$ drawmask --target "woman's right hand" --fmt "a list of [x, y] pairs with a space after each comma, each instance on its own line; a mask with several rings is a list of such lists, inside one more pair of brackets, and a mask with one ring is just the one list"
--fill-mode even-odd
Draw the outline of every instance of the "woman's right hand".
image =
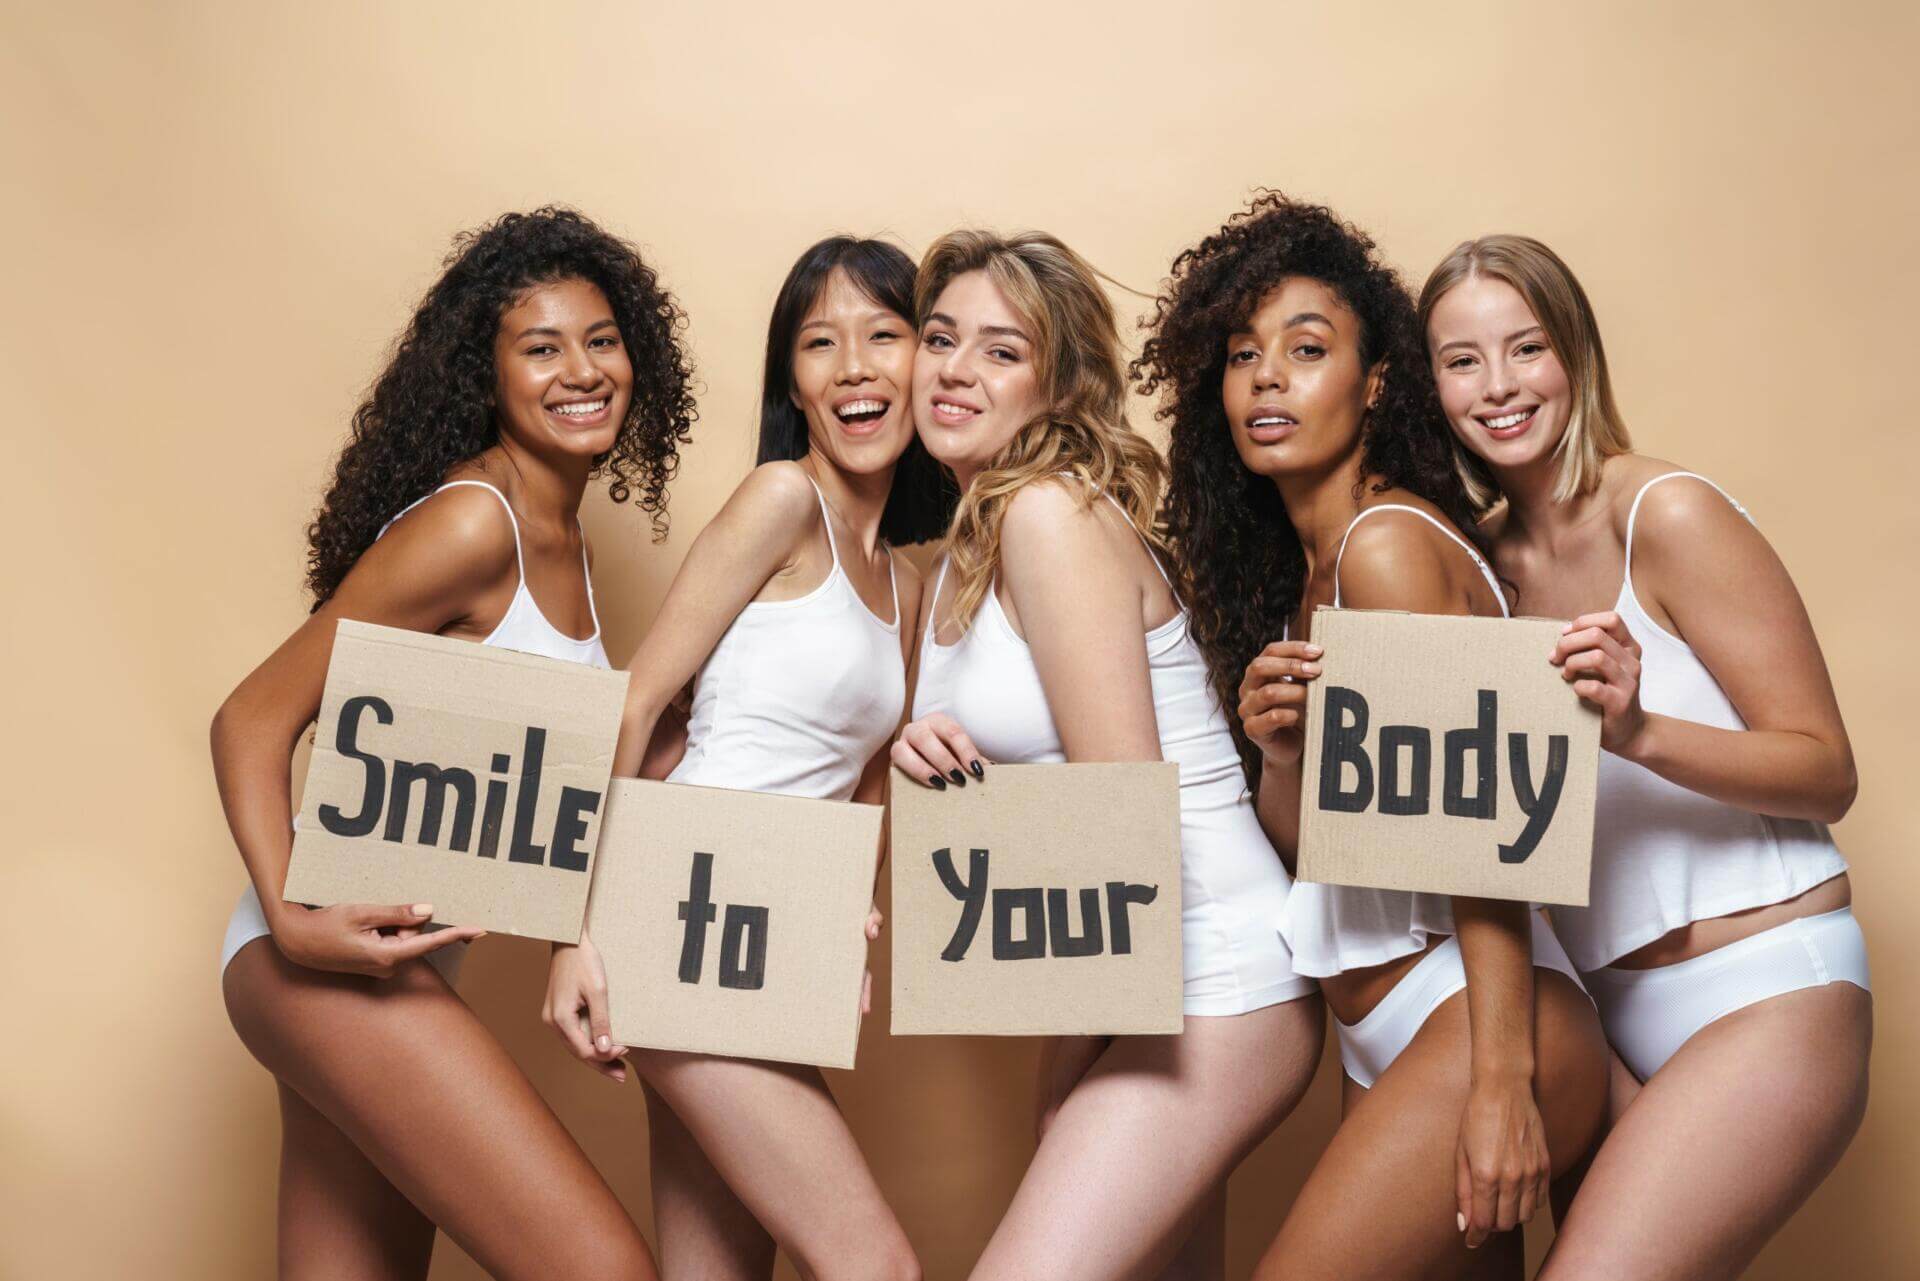
[[551, 957], [548, 987], [541, 1020], [557, 1033], [576, 1057], [616, 1082], [624, 1083], [627, 1075], [622, 1058], [627, 1051], [611, 1039], [605, 970], [596, 950], [583, 931], [578, 945], [555, 944]]
[[958, 723], [945, 713], [935, 713], [906, 725], [891, 748], [892, 764], [923, 785], [943, 790], [950, 784], [964, 787], [968, 773], [982, 780], [987, 762]]
[[383, 979], [392, 977], [405, 962], [423, 957], [446, 946], [483, 937], [485, 931], [476, 927], [454, 927], [428, 933], [420, 928], [431, 919], [433, 908], [428, 904], [400, 905], [343, 904], [317, 909], [289, 903], [285, 912], [274, 924], [273, 937], [282, 954], [295, 963], [316, 970], [354, 974]]
[[1289, 640], [1269, 644], [1248, 664], [1239, 692], [1238, 712], [1245, 734], [1268, 762], [1280, 767], [1291, 767], [1302, 759], [1308, 682], [1321, 675], [1317, 660], [1324, 654], [1321, 647], [1306, 642]]

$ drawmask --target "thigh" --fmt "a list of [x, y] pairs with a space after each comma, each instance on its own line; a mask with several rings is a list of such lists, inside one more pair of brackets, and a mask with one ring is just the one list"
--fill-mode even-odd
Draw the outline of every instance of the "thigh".
[[651, 1278], [654, 1269], [645, 1243], [607, 1185], [498, 1042], [428, 964], [416, 961], [386, 981], [312, 971], [288, 962], [267, 939], [249, 944], [229, 965], [225, 980], [228, 1007], [237, 1031], [255, 1057], [350, 1141], [397, 1190], [491, 1273], [508, 1278], [547, 1276], [558, 1270], [592, 1275]]
[[341, 1131], [284, 1083], [277, 1083], [283, 1134], [278, 1201], [278, 1275], [282, 1281], [419, 1281], [427, 1276], [435, 1235], [434, 1225], [409, 1202]]
[[972, 1275], [979, 1278], [1048, 1276], [1056, 1281], [1151, 1276], [1169, 1263], [1203, 1218], [1209, 1199], [1231, 1171], [1299, 1102], [1317, 1067], [1324, 1029], [1323, 1003], [1315, 995], [1231, 1017], [1188, 1017], [1178, 1037], [1123, 1037], [1115, 1040], [1060, 1106], [1009, 1208]]
[[[1515, 1230], [1469, 1252], [1456, 1225], [1455, 1161], [1460, 1121], [1470, 1085], [1470, 1033], [1464, 991], [1440, 1005], [1373, 1087], [1354, 1096], [1339, 1127], [1293, 1205], [1255, 1275], [1267, 1280], [1316, 1278], [1454, 1278], [1519, 1275], [1522, 1235]], [[1579, 1160], [1597, 1137], [1605, 1106], [1605, 1043], [1590, 1001], [1564, 974], [1535, 970], [1536, 1093], [1556, 1174]]]
[[730, 1189], [807, 1276], [837, 1275], [845, 1271], [910, 1272], [911, 1249], [819, 1071], [810, 1067], [636, 1048], [629, 1059], [651, 1088], [667, 1103]]
[[650, 1087], [646, 1086], [651, 1184], [656, 1240], [662, 1276], [669, 1281], [697, 1277], [705, 1281], [764, 1281], [772, 1275], [775, 1259], [775, 1241], [729, 1187], [672, 1108]]
[[1834, 1167], [1860, 1124], [1866, 1101], [1872, 1006], [1870, 995], [1849, 983], [1787, 993], [1736, 1011], [1696, 1033], [1638, 1092], [1600, 1148], [1565, 1218], [1542, 1278], [1710, 1279], [1739, 1276], [1775, 1231]]

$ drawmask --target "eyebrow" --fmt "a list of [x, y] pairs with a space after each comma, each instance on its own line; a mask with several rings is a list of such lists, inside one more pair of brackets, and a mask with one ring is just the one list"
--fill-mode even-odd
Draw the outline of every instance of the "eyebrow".
[[1286, 321], [1284, 327], [1291, 328], [1309, 322], [1318, 322], [1330, 328], [1335, 327], [1332, 321], [1320, 312], [1306, 311], [1294, 315]]
[[[515, 341], [519, 341], [531, 336], [562, 336], [562, 331], [556, 328], [543, 326], [535, 326], [522, 330], [516, 337]], [[590, 335], [603, 328], [618, 324], [614, 318], [608, 317], [589, 325], [585, 332]]]
[[[1506, 336], [1502, 341], [1502, 345], [1508, 344], [1528, 335], [1536, 333], [1545, 334], [1542, 325], [1535, 324], [1524, 328]], [[1444, 353], [1454, 348], [1473, 347], [1477, 345], [1470, 340], [1462, 339], [1443, 344], [1437, 350], [1437, 354]]]
[[[896, 314], [887, 308], [877, 308], [859, 319], [865, 322], [870, 322], [895, 318]], [[832, 322], [823, 318], [806, 321], [800, 327], [799, 333], [814, 328], [832, 328]]]
[[[990, 325], [982, 325], [979, 330], [983, 334], [1012, 337], [1031, 344], [1032, 340], [1022, 331], [1014, 327]], [[959, 327], [957, 321], [948, 314], [935, 312], [929, 315], [927, 319], [928, 323], [940, 323], [955, 328]]]

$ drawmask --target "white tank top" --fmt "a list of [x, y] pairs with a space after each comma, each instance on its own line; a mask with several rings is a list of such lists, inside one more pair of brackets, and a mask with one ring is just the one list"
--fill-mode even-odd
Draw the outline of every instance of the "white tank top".
[[[1822, 823], [1765, 816], [1693, 792], [1621, 757], [1603, 751], [1599, 759], [1591, 892], [1588, 908], [1552, 907], [1554, 928], [1581, 971], [1595, 970], [1689, 923], [1787, 900], [1847, 870], [1847, 864]], [[1722, 688], [1687, 644], [1655, 623], [1639, 602], [1632, 583], [1633, 528], [1642, 499], [1653, 485], [1681, 476], [1710, 485], [1745, 516], [1747, 511], [1715, 484], [1691, 473], [1673, 472], [1656, 477], [1640, 489], [1630, 509], [1625, 549], [1626, 566], [1616, 610], [1642, 648], [1640, 695], [1643, 710], [1734, 731], [1748, 728]]]
[[[1454, 934], [1450, 895], [1338, 885], [1297, 880], [1281, 917], [1280, 932], [1292, 950], [1297, 972], [1318, 978], [1373, 967], [1425, 949], [1430, 937]], [[1334, 569], [1334, 607], [1341, 607], [1339, 567], [1353, 529], [1360, 521], [1382, 511], [1407, 511], [1429, 522], [1465, 550], [1488, 583], [1505, 617], [1509, 612], [1497, 579], [1480, 554], [1446, 525], [1418, 508], [1399, 504], [1381, 504], [1359, 512], [1343, 534]]]
[[533, 598], [526, 577], [520, 528], [510, 503], [498, 489], [484, 481], [458, 480], [447, 483], [401, 510], [375, 537], [382, 536], [393, 523], [433, 496], [455, 487], [468, 486], [482, 488], [496, 497], [507, 512], [514, 534], [519, 582], [513, 598], [497, 626], [479, 643], [608, 669], [612, 667], [604, 649], [590, 575], [587, 570], [583, 535], [583, 573], [594, 631], [582, 640], [567, 636], [548, 620]]
[[[990, 760], [1005, 763], [1060, 763], [1066, 759], [1029, 646], [1012, 627], [993, 590], [988, 590], [970, 627], [952, 646], [934, 642], [936, 608], [929, 608], [929, 625], [922, 642], [913, 716], [916, 720], [937, 711], [951, 715]], [[1245, 810], [1230, 838], [1257, 841], [1281, 877], [1286, 874], [1260, 831], [1248, 798], [1239, 755], [1212, 688], [1203, 655], [1189, 633], [1185, 609], [1145, 634], [1150, 681], [1162, 758], [1179, 764], [1184, 875], [1191, 879], [1205, 861], [1219, 823], [1196, 821], [1208, 811]], [[936, 607], [948, 566], [944, 558], [931, 600]], [[1147, 552], [1165, 581], [1167, 574], [1149, 548]]]
[[891, 552], [888, 548], [894, 619], [889, 623], [872, 614], [841, 567], [828, 508], [815, 484], [833, 561], [828, 577], [814, 591], [794, 600], [749, 602], [736, 617], [696, 676], [686, 754], [669, 778], [671, 782], [838, 800], [850, 799], [867, 763], [897, 729], [905, 702], [905, 663], [899, 638], [900, 608]]

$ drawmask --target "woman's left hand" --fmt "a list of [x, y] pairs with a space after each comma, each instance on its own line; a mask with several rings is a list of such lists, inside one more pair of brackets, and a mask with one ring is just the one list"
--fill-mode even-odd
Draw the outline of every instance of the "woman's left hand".
[[1456, 1153], [1457, 1224], [1465, 1234], [1468, 1248], [1480, 1246], [1491, 1233], [1510, 1230], [1530, 1220], [1538, 1207], [1548, 1202], [1551, 1165], [1541, 1118], [1529, 1078], [1519, 1075], [1493, 1081], [1474, 1081], [1462, 1117]]
[[[864, 925], [864, 937], [868, 943], [877, 941], [885, 919], [876, 902], [870, 905], [870, 911]], [[863, 982], [860, 1009], [863, 1016], [871, 1012], [872, 977], [870, 968], [863, 971]]]
[[1601, 747], [1619, 755], [1643, 729], [1646, 719], [1640, 699], [1641, 649], [1618, 614], [1610, 611], [1583, 615], [1568, 623], [1550, 658], [1580, 698], [1596, 707], [1602, 714]]

